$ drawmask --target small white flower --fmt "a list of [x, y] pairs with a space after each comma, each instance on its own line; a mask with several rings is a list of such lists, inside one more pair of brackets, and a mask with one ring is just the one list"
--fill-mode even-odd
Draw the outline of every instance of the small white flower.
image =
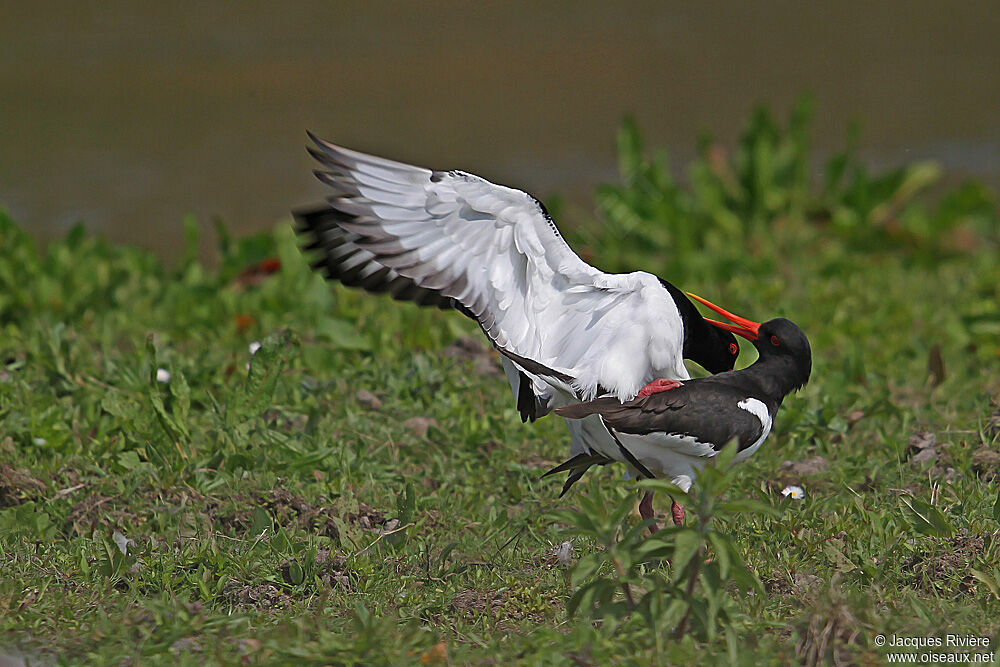
[[169, 383], [171, 378], [171, 374], [166, 369], [162, 368], [158, 368], [156, 372], [156, 380], [161, 383]]
[[794, 500], [799, 500], [804, 499], [805, 495], [804, 489], [799, 486], [792, 485], [784, 488], [781, 493], [785, 497], [789, 497]]
[[38, 446], [43, 446], [47, 444], [47, 440], [45, 438], [39, 437], [34, 437], [32, 440], [35, 445]]
[[261, 347], [261, 343], [257, 341], [254, 341], [249, 344], [249, 351], [251, 355], [255, 355]]

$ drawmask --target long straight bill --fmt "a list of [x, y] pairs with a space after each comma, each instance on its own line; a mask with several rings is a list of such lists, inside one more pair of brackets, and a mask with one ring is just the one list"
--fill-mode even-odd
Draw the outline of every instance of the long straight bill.
[[688, 292], [688, 296], [709, 308], [735, 324], [729, 324], [706, 318], [706, 321], [717, 327], [741, 336], [749, 340], [757, 340], [761, 324], [752, 320], [736, 315], [710, 302], [703, 298], [692, 293]]

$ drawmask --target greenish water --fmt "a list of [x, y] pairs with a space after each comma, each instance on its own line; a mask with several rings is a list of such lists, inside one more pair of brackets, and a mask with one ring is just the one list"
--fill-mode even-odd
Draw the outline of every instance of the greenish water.
[[821, 156], [841, 147], [849, 119], [861, 120], [866, 153], [876, 165], [934, 157], [956, 178], [970, 174], [1000, 184], [1000, 9], [984, 0], [955, 6], [935, 2], [839, 3], [834, 7], [765, 3], [737, 6], [727, 3], [546, 3], [543, 7], [516, 3], [274, 3], [249, 6], [224, 3], [124, 3], [94, 9], [61, 1], [5, 5], [0, 15], [0, 202], [40, 237], [49, 237], [81, 219], [113, 238], [176, 254], [182, 215], [220, 216], [239, 232], [265, 228], [296, 206], [322, 197], [303, 147], [306, 128], [347, 145], [435, 167], [461, 167], [544, 196], [555, 191], [572, 195], [563, 225], [586, 212], [591, 185], [615, 177], [613, 133], [623, 113], [634, 113], [650, 140], [683, 159], [693, 153], [698, 132], [709, 127], [724, 141], [732, 141], [751, 107], [764, 100], [783, 112], [803, 89], [816, 96], [815, 144]]

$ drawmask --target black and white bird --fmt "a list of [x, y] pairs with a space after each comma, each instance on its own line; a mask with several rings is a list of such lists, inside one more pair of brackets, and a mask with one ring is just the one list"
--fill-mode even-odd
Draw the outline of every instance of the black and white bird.
[[[323, 167], [314, 173], [332, 190], [326, 206], [294, 213], [311, 250], [320, 251], [314, 266], [341, 283], [423, 305], [456, 309], [475, 320], [497, 348], [565, 370], [573, 376], [571, 391], [517, 366], [506, 356], [501, 360], [523, 421], [534, 420], [562, 405], [607, 394], [626, 402], [656, 378], [687, 379], [686, 357], [713, 373], [731, 370], [740, 350], [733, 335], [710, 325], [686, 296], [673, 285], [649, 273], [607, 274], [584, 262], [570, 249], [542, 204], [528, 193], [498, 185], [462, 171], [434, 171], [342, 148], [309, 135], [316, 145], [308, 149]], [[595, 446], [612, 444], [608, 433], [598, 418], [566, 421], [572, 434], [571, 455], [590, 451]]]
[[[668, 479], [686, 492], [691, 486], [694, 476], [729, 443], [735, 441], [738, 451], [734, 461], [744, 460], [755, 453], [769, 435], [777, 411], [785, 396], [806, 384], [811, 374], [811, 353], [808, 339], [798, 326], [785, 318], [774, 319], [762, 324], [735, 315], [692, 295], [736, 324], [714, 322], [716, 326], [731, 331], [752, 341], [759, 354], [755, 363], [745, 369], [679, 382], [664, 382], [653, 386], [649, 395], [624, 402], [612, 395], [557, 408], [555, 413], [569, 419], [599, 418], [611, 435], [614, 445], [579, 454], [548, 473], [569, 472], [563, 494], [591, 467], [617, 461], [627, 463], [635, 475]], [[529, 359], [511, 356], [514, 363], [556, 383], [572, 386], [572, 376], [562, 369], [545, 368]], [[652, 519], [651, 493], [647, 493], [640, 505], [640, 512], [644, 519]], [[672, 512], [675, 523], [683, 522], [683, 508], [674, 502]]]

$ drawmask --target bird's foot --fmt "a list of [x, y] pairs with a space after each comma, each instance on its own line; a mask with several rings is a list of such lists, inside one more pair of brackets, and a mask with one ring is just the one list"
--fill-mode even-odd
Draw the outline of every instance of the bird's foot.
[[[645, 520], [651, 520], [655, 518], [655, 513], [653, 509], [652, 501], [653, 491], [647, 491], [640, 502], [639, 507], [640, 516]], [[658, 527], [655, 521], [649, 526], [650, 534], [654, 534], [658, 531]]]
[[674, 389], [683, 385], [683, 383], [679, 381], [670, 379], [656, 379], [649, 383], [640, 390], [636, 397], [639, 398], [649, 396], [653, 394]]
[[675, 502], [672, 503], [671, 511], [673, 522], [677, 526], [683, 525], [685, 516], [685, 511], [684, 507]]

